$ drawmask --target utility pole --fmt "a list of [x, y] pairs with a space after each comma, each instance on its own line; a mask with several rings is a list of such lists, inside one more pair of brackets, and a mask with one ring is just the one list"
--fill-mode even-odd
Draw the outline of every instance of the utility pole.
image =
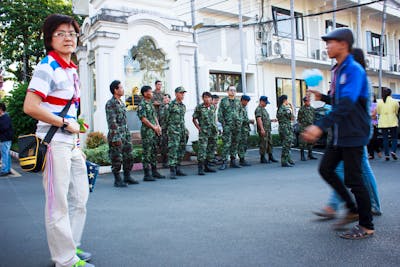
[[[292, 105], [294, 109], [296, 108], [296, 68], [295, 41], [295, 37], [296, 33], [295, 28], [295, 23], [294, 4], [294, 0], [290, 0], [290, 6], [291, 26], [291, 66], [292, 86]], [[294, 110], [293, 110], [294, 113], [296, 111]]]
[[196, 103], [199, 104], [200, 102], [199, 82], [199, 78], [198, 67], [199, 69], [198, 62], [198, 49], [197, 34], [196, 21], [195, 0], [191, 0], [191, 13], [193, 32], [193, 41], [196, 45], [194, 57], [195, 80], [196, 98]]
[[379, 94], [381, 94], [382, 90], [382, 60], [384, 49], [384, 44], [385, 40], [384, 38], [385, 34], [386, 22], [387, 17], [386, 14], [387, 0], [384, 0], [383, 6], [382, 23], [382, 27], [380, 39], [379, 56]]
[[244, 52], [243, 28], [242, 9], [242, 1], [240, 0], [238, 1], [239, 9], [239, 24], [240, 42], [240, 46], [241, 66], [241, 74], [242, 86], [242, 90], [243, 94], [246, 94], [247, 90], [246, 85], [246, 74]]
[[[357, 8], [357, 33], [356, 46], [359, 47], [360, 47], [361, 43], [360, 41], [361, 35], [361, 8], [359, 5]], [[362, 1], [358, 0], [358, 4], [360, 4], [360, 2]]]

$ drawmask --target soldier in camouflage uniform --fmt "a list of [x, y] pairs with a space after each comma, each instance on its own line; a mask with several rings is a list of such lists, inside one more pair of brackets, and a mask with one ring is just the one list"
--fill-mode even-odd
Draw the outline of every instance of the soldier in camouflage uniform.
[[[303, 100], [304, 101], [304, 105], [299, 109], [297, 118], [299, 125], [299, 132], [302, 133], [305, 129], [308, 126], [313, 124], [315, 116], [315, 110], [310, 104], [310, 100], [308, 97], [304, 97]], [[300, 140], [300, 144], [299, 144], [301, 151], [301, 160], [306, 162], [305, 151], [304, 151], [307, 147], [308, 151], [308, 159], [318, 159], [312, 155], [312, 150], [313, 144], [305, 142], [301, 137]]]
[[291, 122], [294, 118], [293, 116], [293, 112], [291, 104], [287, 101], [287, 95], [283, 95], [279, 97], [278, 106], [277, 118], [279, 122], [279, 133], [282, 144], [281, 163], [282, 167], [293, 167], [295, 163], [290, 156], [290, 150], [293, 139], [293, 128]]
[[250, 125], [251, 121], [249, 120], [247, 111], [246, 107], [249, 101], [250, 101], [250, 97], [246, 95], [242, 95], [240, 102], [239, 115], [239, 119], [241, 124], [239, 128], [238, 148], [239, 164], [242, 166], [251, 166], [251, 164], [246, 161], [245, 158], [246, 153], [248, 144], [248, 140], [250, 133]]
[[[132, 150], [131, 135], [127, 125], [126, 109], [125, 105], [121, 100], [121, 98], [124, 94], [124, 90], [120, 81], [116, 80], [110, 84], [110, 90], [113, 95], [111, 99], [107, 101], [105, 108], [107, 121], [109, 130], [107, 138], [109, 146], [109, 154], [112, 165], [112, 170], [115, 179], [114, 186], [117, 187], [125, 187], [129, 184], [137, 184], [138, 182], [131, 177], [130, 174], [133, 164], [133, 157]], [[119, 173], [121, 168], [123, 164], [124, 180], [122, 180]]]
[[[157, 114], [158, 117], [159, 109], [163, 102], [164, 92], [162, 92], [162, 82], [158, 80], [155, 83], [155, 90], [153, 91], [152, 102], [154, 106], [155, 110]], [[159, 117], [158, 118], [159, 120]]]
[[168, 109], [171, 98], [169, 94], [164, 94], [163, 101], [159, 109], [158, 118], [162, 131], [160, 143], [160, 150], [162, 161], [163, 166], [164, 168], [168, 167], [168, 141], [167, 128], [167, 124], [166, 120], [168, 113]]
[[223, 137], [223, 145], [222, 156], [223, 162], [219, 169], [223, 170], [227, 168], [227, 164], [228, 154], [230, 154], [231, 160], [230, 166], [234, 168], [241, 168], [236, 162], [237, 149], [239, 136], [238, 135], [239, 131], [238, 130], [240, 126], [239, 115], [240, 101], [235, 98], [236, 93], [236, 89], [234, 86], [230, 86], [227, 91], [229, 95], [221, 100], [220, 105], [218, 112], [218, 121], [222, 124], [223, 130], [222, 139]]
[[[273, 156], [272, 148], [271, 121], [268, 113], [266, 109], [267, 104], [271, 104], [266, 96], [261, 96], [259, 105], [255, 111], [255, 116], [257, 124], [257, 131], [259, 135], [259, 143], [260, 151], [259, 149], [260, 159], [260, 163], [278, 162]], [[265, 156], [266, 152], [270, 158], [267, 160]]]
[[[142, 123], [141, 129], [141, 133], [143, 150], [142, 160], [144, 172], [144, 181], [155, 181], [154, 177], [155, 178], [166, 178], [162, 175], [157, 171], [156, 163], [157, 165], [157, 145], [158, 137], [161, 136], [161, 128], [158, 122], [157, 116], [152, 102], [152, 91], [151, 87], [146, 85], [141, 88], [141, 93], [143, 98], [139, 105], [137, 114]], [[152, 177], [150, 174], [150, 165], [152, 172]]]
[[212, 95], [208, 92], [204, 92], [202, 95], [203, 103], [197, 105], [193, 114], [193, 119], [192, 120], [195, 126], [199, 131], [198, 148], [198, 152], [197, 156], [198, 162], [198, 175], [205, 175], [205, 172], [217, 172], [209, 166], [209, 161], [213, 160], [215, 154], [214, 139], [217, 134], [217, 130], [215, 114], [215, 108], [212, 104]]
[[180, 163], [183, 158], [185, 151], [186, 142], [186, 138], [185, 119], [186, 107], [183, 103], [184, 95], [186, 91], [182, 86], [175, 88], [175, 94], [176, 98], [169, 104], [167, 120], [168, 130], [167, 128], [168, 138], [168, 161], [170, 168], [170, 179], [176, 179], [176, 176], [186, 176], [186, 174], [181, 171], [180, 167]]

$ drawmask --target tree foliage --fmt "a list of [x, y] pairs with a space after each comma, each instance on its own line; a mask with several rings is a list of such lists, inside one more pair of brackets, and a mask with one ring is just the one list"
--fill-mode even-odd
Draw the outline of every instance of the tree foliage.
[[[17, 81], [29, 81], [34, 67], [45, 55], [45, 51], [41, 31], [42, 24], [47, 16], [54, 13], [59, 13], [68, 15], [72, 15], [72, 1], [62, 0], [1, 0], [0, 11], [0, 63], [8, 72], [13, 73]], [[74, 16], [79, 23], [81, 19]], [[14, 63], [13, 69], [9, 67]]]
[[17, 141], [17, 136], [21, 135], [33, 133], [35, 132], [36, 126], [37, 121], [27, 115], [23, 111], [23, 105], [28, 85], [27, 83], [22, 83], [11, 91], [9, 96], [6, 96], [5, 100], [7, 107], [7, 111], [11, 118], [14, 132], [13, 141]]

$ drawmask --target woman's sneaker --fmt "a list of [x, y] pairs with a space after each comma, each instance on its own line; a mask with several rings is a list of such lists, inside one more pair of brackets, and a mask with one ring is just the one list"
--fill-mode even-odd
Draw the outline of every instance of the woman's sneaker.
[[72, 266], [73, 267], [95, 267], [95, 265], [89, 263], [82, 260], [79, 260], [77, 263]]
[[82, 260], [86, 262], [91, 260], [92, 256], [92, 254], [88, 252], [86, 252], [79, 248], [77, 248], [76, 251], [76, 255]]

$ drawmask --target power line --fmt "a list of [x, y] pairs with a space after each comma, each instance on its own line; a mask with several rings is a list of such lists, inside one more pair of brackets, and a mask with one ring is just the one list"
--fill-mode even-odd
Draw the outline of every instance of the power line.
[[[324, 14], [328, 14], [354, 8], [359, 7], [365, 6], [376, 3], [382, 2], [384, 0], [375, 0], [370, 2], [359, 4], [351, 5], [347, 7], [338, 8], [310, 14], [305, 15], [301, 14], [301, 15], [294, 16], [294, 19], [312, 17], [319, 16]], [[245, 27], [261, 25], [263, 25], [277, 22], [290, 20], [293, 18], [289, 17], [288, 18], [276, 19], [269, 20], [261, 22], [253, 23], [249, 23], [242, 25]], [[203, 28], [237, 28], [240, 26], [236, 23], [232, 24], [218, 25], [203, 25]]]

